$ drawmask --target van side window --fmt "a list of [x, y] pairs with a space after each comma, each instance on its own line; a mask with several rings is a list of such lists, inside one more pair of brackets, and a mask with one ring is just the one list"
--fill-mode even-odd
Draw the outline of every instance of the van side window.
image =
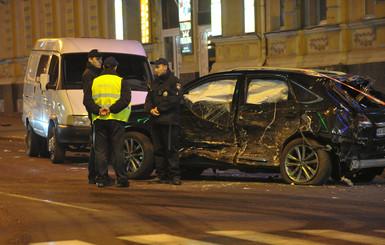
[[40, 59], [37, 71], [36, 77], [39, 78], [42, 73], [46, 73], [47, 69], [47, 65], [49, 60], [49, 56], [47, 55], [42, 55]]
[[58, 78], [59, 64], [59, 60], [57, 56], [55, 55], [53, 55], [51, 59], [50, 67], [49, 68], [49, 72], [50, 80], [48, 84], [47, 85], [51, 88], [55, 88], [57, 84]]

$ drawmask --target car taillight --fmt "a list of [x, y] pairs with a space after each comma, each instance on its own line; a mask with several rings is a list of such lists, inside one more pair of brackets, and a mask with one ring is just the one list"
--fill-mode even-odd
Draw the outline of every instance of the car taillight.
[[359, 115], [358, 122], [358, 126], [361, 127], [371, 127], [372, 125], [371, 120], [370, 122], [369, 118], [364, 115]]

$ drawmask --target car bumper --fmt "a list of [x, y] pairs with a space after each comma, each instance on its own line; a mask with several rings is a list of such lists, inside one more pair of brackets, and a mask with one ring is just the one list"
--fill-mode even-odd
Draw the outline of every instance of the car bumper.
[[91, 131], [91, 127], [70, 126], [66, 125], [57, 125], [57, 133], [58, 141], [62, 144], [70, 144], [68, 145], [75, 144], [86, 144], [90, 143]]
[[378, 158], [380, 159], [375, 159], [357, 160], [352, 160], [351, 169], [351, 170], [355, 170], [369, 168], [381, 167], [385, 167], [385, 158]]

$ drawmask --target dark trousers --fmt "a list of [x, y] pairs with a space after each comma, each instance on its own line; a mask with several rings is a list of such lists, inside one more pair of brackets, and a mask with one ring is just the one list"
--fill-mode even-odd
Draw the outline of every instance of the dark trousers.
[[92, 142], [91, 146], [89, 162], [88, 167], [88, 179], [90, 180], [94, 180], [96, 178], [97, 174], [95, 163], [95, 159], [94, 142], [95, 137], [94, 134], [94, 126], [92, 123], [91, 127], [92, 133]]
[[[91, 145], [90, 154], [88, 166], [88, 179], [91, 180], [95, 180], [97, 176], [98, 173], [97, 172], [95, 160], [94, 140], [95, 138], [94, 125], [92, 123], [91, 127], [92, 133], [91, 138], [92, 136], [92, 143]], [[109, 153], [109, 162], [112, 162], [113, 158]], [[110, 177], [109, 176], [107, 172], [106, 174], [106, 178]]]
[[152, 136], [154, 147], [154, 161], [157, 174], [159, 178], [164, 179], [174, 178], [176, 177], [180, 178], [181, 171], [179, 164], [179, 159], [178, 138], [179, 126], [172, 125], [152, 124]]
[[115, 173], [117, 177], [117, 183], [123, 183], [128, 181], [128, 177], [124, 155], [125, 131], [124, 122], [119, 121], [115, 120], [94, 120], [95, 134], [95, 142], [94, 146], [95, 154], [95, 159], [97, 174], [97, 181], [100, 182], [106, 181], [106, 175], [108, 172], [108, 168], [109, 150], [114, 157], [113, 165]]

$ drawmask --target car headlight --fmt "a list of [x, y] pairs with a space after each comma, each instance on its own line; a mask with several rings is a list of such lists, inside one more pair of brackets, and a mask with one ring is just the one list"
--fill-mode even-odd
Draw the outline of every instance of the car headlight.
[[88, 117], [89, 116], [73, 116], [74, 127], [75, 126], [90, 126], [90, 121]]

